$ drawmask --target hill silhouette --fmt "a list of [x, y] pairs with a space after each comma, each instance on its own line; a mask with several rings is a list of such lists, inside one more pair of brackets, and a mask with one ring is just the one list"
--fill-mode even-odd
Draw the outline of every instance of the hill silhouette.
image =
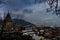
[[33, 24], [22, 19], [13, 19], [13, 21], [12, 19], [13, 23], [19, 24], [25, 26], [26, 25], [35, 26], [37, 26]]

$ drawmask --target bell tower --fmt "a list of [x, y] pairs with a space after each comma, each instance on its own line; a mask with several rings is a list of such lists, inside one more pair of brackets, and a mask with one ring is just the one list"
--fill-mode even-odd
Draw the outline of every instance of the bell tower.
[[3, 24], [5, 29], [7, 30], [11, 30], [12, 26], [12, 22], [11, 17], [9, 12], [8, 11], [7, 15], [4, 20], [4, 24]]

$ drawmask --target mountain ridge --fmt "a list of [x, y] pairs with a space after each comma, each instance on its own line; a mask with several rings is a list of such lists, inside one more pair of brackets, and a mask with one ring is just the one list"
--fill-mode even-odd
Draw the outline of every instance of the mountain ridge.
[[29, 25], [30, 26], [37, 26], [35, 24], [28, 22], [22, 19], [12, 19], [12, 22], [16, 24], [19, 24], [25, 26]]

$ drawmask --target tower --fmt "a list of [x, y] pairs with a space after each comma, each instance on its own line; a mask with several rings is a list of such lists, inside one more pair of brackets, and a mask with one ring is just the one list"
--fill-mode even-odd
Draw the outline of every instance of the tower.
[[8, 30], [11, 30], [12, 26], [12, 22], [11, 17], [9, 12], [8, 12], [6, 17], [5, 18], [3, 22], [3, 27]]

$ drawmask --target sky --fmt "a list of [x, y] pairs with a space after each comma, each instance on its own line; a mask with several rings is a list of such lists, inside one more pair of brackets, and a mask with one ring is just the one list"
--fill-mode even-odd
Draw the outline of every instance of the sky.
[[[52, 11], [48, 12], [46, 11], [48, 7], [49, 9], [49, 6], [45, 0], [40, 0], [40, 3], [39, 0], [37, 0], [35, 3], [35, 0], [0, 0], [1, 1], [0, 4], [0, 18], [1, 16], [3, 20], [4, 18], [4, 17], [7, 13], [9, 11], [12, 18], [12, 19], [17, 18], [22, 19], [37, 25], [44, 24], [48, 26], [52, 26], [55, 25], [60, 26], [60, 16], [58, 16], [54, 14], [52, 14]], [[60, 1], [59, 2], [60, 4]], [[5, 15], [4, 16], [4, 14], [5, 14]]]

